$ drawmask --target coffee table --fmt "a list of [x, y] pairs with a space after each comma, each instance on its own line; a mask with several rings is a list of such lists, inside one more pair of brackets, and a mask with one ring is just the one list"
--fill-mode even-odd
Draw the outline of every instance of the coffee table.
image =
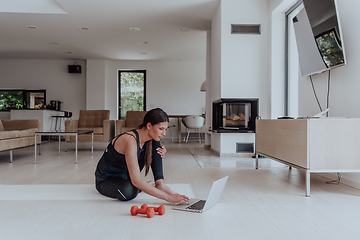
[[[46, 132], [35, 132], [35, 163], [36, 165], [37, 151], [37, 136], [59, 136], [59, 157], [60, 155], [60, 150], [61, 136], [75, 136], [76, 141], [75, 142], [75, 164], [77, 164], [78, 148], [78, 135], [83, 134], [92, 134], [91, 148], [92, 156], [93, 154], [93, 142], [94, 134], [92, 130], [87, 130], [86, 131], [82, 131], [62, 132], [50, 132], [52, 131]], [[41, 144], [40, 142], [39, 149], [39, 155], [41, 155]], [[65, 153], [67, 150], [67, 143], [65, 139]]]

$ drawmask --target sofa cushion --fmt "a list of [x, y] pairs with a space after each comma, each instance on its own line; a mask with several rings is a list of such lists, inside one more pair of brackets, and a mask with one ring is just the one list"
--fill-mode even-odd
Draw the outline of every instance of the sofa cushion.
[[[15, 149], [21, 147], [27, 146], [25, 142], [24, 138], [11, 138], [9, 139], [4, 139], [0, 141], [0, 151], [8, 150], [13, 149]], [[27, 138], [29, 139], [33, 139], [34, 142], [34, 138]], [[33, 142], [32, 144], [34, 144]]]
[[37, 128], [41, 129], [41, 121], [37, 119], [19, 119], [15, 120], [11, 119], [3, 119], [2, 121], [5, 131], [22, 130], [26, 130], [32, 128]]
[[35, 135], [35, 132], [39, 131], [38, 130], [37, 128], [29, 128], [31, 129], [24, 130], [20, 130], [20, 133], [22, 137], [30, 137]]
[[21, 135], [20, 131], [3, 131], [1, 132], [0, 133], [0, 140], [9, 139], [16, 138], [20, 138], [21, 136]]
[[0, 120], [0, 131], [4, 131], [4, 126], [3, 128], [2, 120]]

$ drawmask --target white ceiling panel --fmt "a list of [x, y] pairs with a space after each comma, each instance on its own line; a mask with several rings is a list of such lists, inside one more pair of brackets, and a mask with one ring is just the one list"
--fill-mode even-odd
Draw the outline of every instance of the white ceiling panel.
[[[0, 58], [40, 58], [63, 59], [107, 59], [130, 60], [205, 60], [206, 44], [206, 31], [211, 28], [211, 20], [220, 0], [106, 0], [102, 1], [94, 0], [36, 0], [26, 1], [14, 0], [8, 1], [0, 0], [1, 9], [0, 14]], [[131, 31], [130, 28], [140, 28], [140, 31]], [[189, 29], [189, 31], [183, 31], [179, 29]], [[84, 28], [89, 30], [80, 30]]]

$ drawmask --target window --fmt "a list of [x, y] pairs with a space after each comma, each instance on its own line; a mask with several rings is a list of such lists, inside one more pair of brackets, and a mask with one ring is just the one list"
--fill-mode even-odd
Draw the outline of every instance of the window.
[[132, 70], [134, 71], [126, 70], [119, 70], [119, 93], [118, 100], [119, 104], [118, 119], [125, 118], [127, 111], [145, 111], [146, 107], [146, 99], [145, 95], [146, 91], [146, 70]]
[[46, 102], [46, 90], [35, 90], [13, 89], [0, 89], [0, 111], [9, 111], [12, 109], [41, 109], [45, 108]]

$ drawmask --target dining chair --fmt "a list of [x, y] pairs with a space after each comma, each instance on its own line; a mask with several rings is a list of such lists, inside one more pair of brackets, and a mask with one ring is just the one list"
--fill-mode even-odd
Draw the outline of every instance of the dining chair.
[[201, 143], [200, 129], [202, 128], [205, 122], [205, 118], [203, 116], [197, 115], [189, 115], [185, 117], [182, 120], [183, 125], [188, 129], [187, 137], [185, 142], [188, 143], [189, 135], [191, 130], [194, 129], [196, 133], [197, 132], [198, 132], [199, 138], [199, 142]]

